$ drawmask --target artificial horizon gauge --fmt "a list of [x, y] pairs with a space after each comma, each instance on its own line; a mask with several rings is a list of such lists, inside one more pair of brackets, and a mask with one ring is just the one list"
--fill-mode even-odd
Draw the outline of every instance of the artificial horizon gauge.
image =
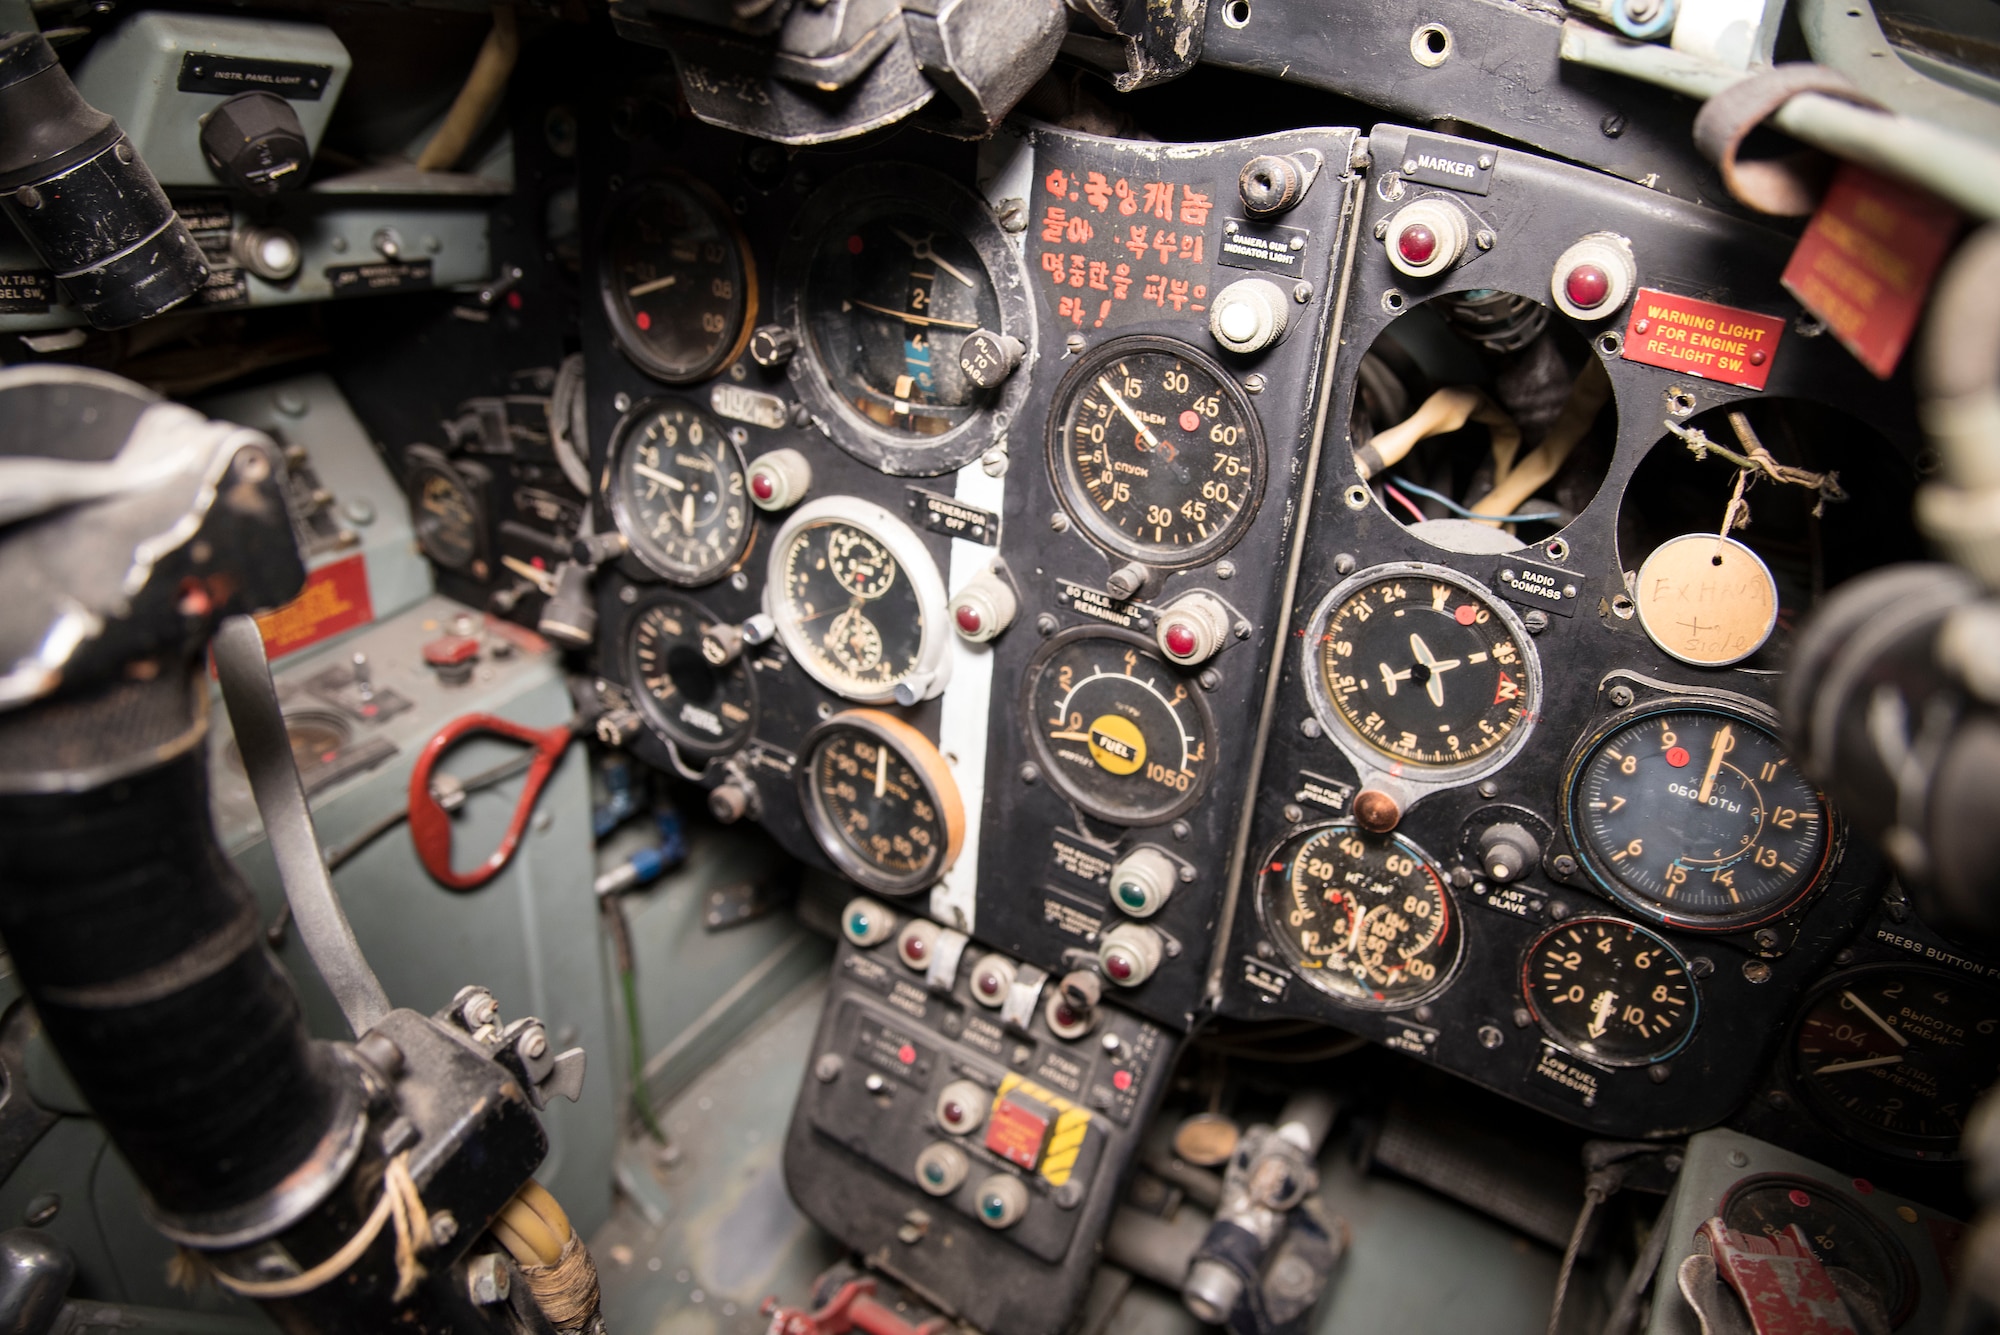
[[1815, 1257], [1825, 1266], [1843, 1268], [1863, 1278], [1879, 1298], [1893, 1328], [1908, 1317], [1915, 1301], [1913, 1265], [1905, 1249], [1870, 1215], [1838, 1189], [1808, 1177], [1790, 1173], [1763, 1173], [1744, 1178], [1730, 1187], [1717, 1212], [1729, 1229], [1774, 1240], [1796, 1225], [1804, 1231]]
[[694, 601], [671, 594], [654, 594], [635, 608], [628, 624], [626, 643], [627, 672], [643, 717], [682, 753], [700, 759], [734, 750], [749, 739], [756, 721], [756, 687], [747, 655], [740, 654], [719, 668], [703, 655], [702, 639], [720, 623]]
[[1370, 1009], [1395, 1009], [1417, 1004], [1448, 986], [1462, 946], [1453, 899], [1434, 863], [1414, 844], [1398, 835], [1373, 835], [1351, 822], [1340, 822], [1295, 834], [1266, 859], [1260, 874], [1258, 906], [1266, 931], [1298, 975], [1346, 1005]]
[[1265, 487], [1266, 450], [1261, 427], [1246, 394], [1228, 373], [1198, 350], [1169, 338], [1137, 337], [1117, 340], [1089, 354], [1066, 376], [1051, 414], [1048, 438], [1049, 466], [1061, 504], [1093, 540], [1117, 553], [1160, 567], [1186, 566], [1211, 559], [1235, 543], [1255, 516]]
[[1397, 773], [1464, 780], [1497, 768], [1525, 742], [1541, 698], [1541, 668], [1525, 629], [1514, 612], [1452, 569], [1421, 563], [1396, 563], [1360, 572], [1333, 588], [1317, 609], [1308, 627], [1306, 676], [1315, 709], [1330, 732], [1376, 766], [1397, 766]]
[[1646, 915], [1684, 928], [1715, 930], [1747, 926], [1784, 912], [1815, 886], [1834, 846], [1829, 808], [1821, 795], [1799, 774], [1772, 732], [1745, 712], [1682, 700], [1657, 701], [1616, 716], [1581, 745], [1566, 785], [1565, 832], [1591, 876], [1615, 897]]
[[2000, 993], [1943, 970], [1920, 965], [1884, 964], [1849, 971], [1824, 982], [1809, 996], [1794, 1027], [1789, 1059], [1793, 1077], [1814, 1109], [1845, 1134], [1875, 1148], [1920, 1158], [1957, 1158], [1962, 1128], [1978, 1097], [2000, 1077]]
[[739, 561], [753, 533], [742, 459], [727, 430], [710, 414], [676, 399], [643, 402], [620, 423], [614, 434], [612, 468], [607, 476], [608, 506], [632, 553], [650, 569], [676, 583], [695, 586], [716, 580]]
[[672, 384], [703, 380], [739, 355], [747, 342], [756, 306], [756, 272], [748, 244], [730, 219], [726, 206], [704, 185], [677, 177], [656, 181], [615, 207], [607, 228], [601, 289], [612, 332], [620, 350], [650, 375]]
[[1132, 826], [1159, 824], [1184, 812], [1199, 798], [1213, 764], [1212, 720], [1208, 706], [1192, 679], [1161, 657], [1151, 640], [1133, 633], [1085, 627], [1058, 634], [1040, 650], [1024, 672], [1023, 700], [1031, 732], [1051, 783], [1082, 810], [1101, 819]]
[[960, 361], [964, 344], [978, 330], [992, 336], [980, 345], [1022, 352], [1033, 339], [1033, 318], [1019, 256], [985, 204], [943, 176], [913, 166], [882, 164], [849, 172], [809, 199], [795, 223], [779, 271], [778, 320], [799, 337], [792, 383], [840, 447], [878, 469], [898, 475], [939, 475], [976, 459], [1005, 428], [1027, 393], [1027, 377], [1012, 375], [1012, 365], [984, 362], [970, 370]]
[[801, 747], [806, 761], [798, 770], [806, 819], [820, 845], [845, 875], [873, 890], [891, 894], [912, 892], [934, 883], [953, 864], [965, 837], [965, 818], [959, 791], [940, 752], [920, 732], [891, 715], [861, 708], [835, 714], [810, 733]]
[[1633, 1066], [1662, 1061], [1676, 1053], [1691, 1037], [1698, 1015], [1698, 1001], [1684, 961], [1666, 942], [1643, 927], [1609, 917], [1574, 918], [1545, 932], [1528, 950], [1523, 962], [1522, 991], [1531, 1013], [1557, 1042], [1577, 1054], [1608, 1066]]
[[833, 496], [810, 502], [794, 512], [774, 537], [763, 601], [785, 648], [814, 679], [836, 693], [862, 703], [915, 703], [941, 693], [949, 674], [946, 588], [919, 535], [883, 507], [855, 497]]
[[424, 554], [448, 570], [467, 571], [483, 579], [483, 527], [480, 504], [466, 480], [443, 453], [429, 446], [415, 445], [406, 454], [416, 539]]

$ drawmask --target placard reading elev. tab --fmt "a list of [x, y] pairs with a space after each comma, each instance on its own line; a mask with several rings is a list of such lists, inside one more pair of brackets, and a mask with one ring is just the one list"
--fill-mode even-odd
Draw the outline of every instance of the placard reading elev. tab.
[[1641, 287], [1636, 295], [1622, 350], [1623, 359], [1751, 389], [1764, 390], [1786, 324], [1782, 318]]

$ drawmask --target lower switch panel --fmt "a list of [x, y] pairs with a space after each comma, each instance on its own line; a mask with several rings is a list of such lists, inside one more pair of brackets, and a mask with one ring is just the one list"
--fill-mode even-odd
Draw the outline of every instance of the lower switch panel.
[[989, 1335], [1040, 1335], [1065, 1328], [1080, 1302], [1148, 1115], [1169, 1073], [1176, 1039], [1167, 1031], [1004, 957], [966, 949], [963, 968], [938, 968], [936, 953], [898, 948], [919, 935], [930, 941], [937, 929], [918, 917], [882, 930], [898, 914], [873, 901], [855, 901], [843, 919], [867, 918], [872, 931], [847, 931], [785, 1150], [785, 1171], [791, 1193], [805, 1213], [880, 1269]]

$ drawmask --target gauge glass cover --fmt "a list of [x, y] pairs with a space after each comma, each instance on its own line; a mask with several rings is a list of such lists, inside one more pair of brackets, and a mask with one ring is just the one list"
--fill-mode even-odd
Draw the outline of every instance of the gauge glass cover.
[[940, 755], [928, 740], [900, 720], [866, 709], [837, 714], [809, 737], [803, 776], [808, 821], [821, 845], [843, 872], [871, 889], [901, 894], [931, 884], [949, 868], [962, 839], [964, 825], [958, 792]]
[[1944, 972], [1919, 966], [1885, 965], [1856, 970], [1828, 981], [1807, 1001], [1794, 1028], [1790, 1054], [1795, 1078], [1805, 1091], [1808, 1103], [1838, 1130], [1869, 1145], [1895, 1153], [1933, 1159], [1957, 1157], [1963, 1125], [1977, 1099], [2000, 1075], [2000, 993]]
[[1400, 835], [1372, 835], [1349, 821], [1295, 834], [1266, 859], [1259, 878], [1259, 908], [1267, 932], [1299, 976], [1346, 1005], [1368, 1009], [1399, 1009], [1433, 997], [1448, 985], [1462, 948], [1454, 901], [1433, 861]]
[[1822, 796], [1801, 776], [1769, 730], [1739, 713], [1703, 706], [1667, 705], [1624, 716], [1587, 747], [1572, 772], [1566, 809], [1571, 838], [1591, 875], [1618, 899], [1656, 919], [1691, 928], [1723, 929], [1765, 920], [1791, 907], [1817, 882], [1832, 845], [1829, 810]]
[[743, 554], [753, 532], [742, 460], [726, 429], [712, 416], [683, 402], [653, 400], [629, 415], [617, 430], [609, 505], [634, 555], [650, 568], [675, 583], [695, 585], [711, 582], [732, 568]]
[[1065, 378], [1049, 423], [1050, 466], [1062, 505], [1093, 540], [1117, 553], [1164, 568], [1210, 560], [1238, 540], [1256, 514], [1265, 486], [1266, 450], [1261, 428], [1247, 395], [1221, 366], [1193, 348], [1173, 340], [1143, 337], [1118, 340], [1089, 355]]
[[1407, 772], [1465, 777], [1497, 767], [1525, 742], [1540, 704], [1541, 666], [1515, 613], [1445, 567], [1413, 563], [1364, 571], [1335, 588], [1322, 603], [1309, 628], [1307, 677], [1318, 711], [1329, 728], [1358, 745], [1376, 763], [1388, 762]]
[[1594, 917], [1573, 919], [1546, 932], [1529, 950], [1523, 966], [1523, 992], [1531, 1011], [1551, 1036], [1574, 1053], [1611, 1066], [1643, 1065], [1670, 1057], [1691, 1038], [1698, 1015], [1698, 1000], [1684, 961], [1666, 942], [1645, 928], [1616, 919]]
[[756, 277], [746, 244], [713, 194], [695, 183], [676, 179], [657, 182], [615, 208], [607, 233], [603, 296], [612, 331], [620, 348], [645, 371], [671, 384], [705, 379], [742, 351], [754, 313]]
[[1718, 1213], [1727, 1227], [1753, 1236], [1774, 1240], [1785, 1235], [1794, 1223], [1805, 1232], [1811, 1249], [1822, 1265], [1842, 1267], [1867, 1281], [1896, 1326], [1906, 1319], [1913, 1299], [1912, 1278], [1913, 1267], [1906, 1251], [1864, 1210], [1838, 1190], [1806, 1176], [1772, 1172], [1743, 1179], [1730, 1188]]
[[702, 653], [702, 636], [717, 625], [717, 620], [690, 599], [656, 594], [636, 609], [628, 625], [626, 662], [629, 680], [644, 718], [683, 753], [700, 759], [734, 750], [750, 738], [756, 722], [756, 688], [748, 654], [740, 654], [721, 668], [714, 667]]
[[433, 560], [451, 570], [464, 570], [474, 562], [480, 549], [478, 506], [466, 485], [454, 474], [434, 466], [420, 465], [415, 478], [415, 529], [420, 548]]
[[1184, 812], [1199, 798], [1213, 764], [1212, 723], [1208, 707], [1190, 676], [1161, 658], [1150, 640], [1130, 633], [1079, 628], [1054, 637], [1033, 659], [1024, 675], [1025, 706], [1036, 745], [1051, 782], [1070, 800], [1092, 816], [1126, 825], [1156, 825]]

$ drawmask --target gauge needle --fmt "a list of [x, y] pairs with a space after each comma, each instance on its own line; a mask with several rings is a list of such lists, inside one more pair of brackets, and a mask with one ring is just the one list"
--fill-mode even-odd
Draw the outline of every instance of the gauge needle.
[[1115, 390], [1113, 390], [1105, 377], [1100, 377], [1097, 382], [1098, 387], [1111, 399], [1120, 412], [1135, 429], [1139, 435], [1145, 442], [1148, 449], [1157, 450], [1161, 444], [1145, 423]]
[[908, 323], [926, 326], [939, 326], [970, 331], [979, 327], [972, 323], [955, 321], [896, 310], [855, 298], [848, 298], [849, 304]]
[[1592, 1021], [1586, 1028], [1592, 1038], [1602, 1037], [1608, 1029], [1608, 1020], [1616, 1006], [1618, 998], [1615, 993], [1607, 989], [1597, 995], [1592, 1004]]
[[877, 746], [878, 761], [874, 778], [874, 796], [878, 799], [883, 798], [886, 788], [886, 766], [887, 746]]
[[1435, 707], [1442, 707], [1444, 702], [1444, 686], [1441, 674], [1461, 665], [1461, 659], [1439, 660], [1434, 656], [1420, 636], [1414, 633], [1410, 637], [1410, 646], [1416, 661], [1427, 669], [1429, 674], [1425, 683], [1426, 692]]
[[1866, 1018], [1894, 1039], [1899, 1046], [1905, 1047], [1909, 1046], [1909, 1040], [1886, 1021], [1850, 990], [1844, 990], [1841, 995], [1856, 1007]]
[[663, 485], [673, 490], [685, 490], [685, 484], [679, 480], [669, 475], [641, 464], [634, 463], [633, 471], [639, 475]]
[[628, 288], [628, 298], [636, 299], [670, 287], [677, 283], [677, 276], [672, 274]]
[[1357, 952], [1360, 943], [1364, 925], [1372, 909], [1365, 909], [1355, 918], [1349, 941], [1346, 947], [1346, 953], [1351, 956]]
[[505, 566], [534, 585], [546, 595], [553, 596], [556, 588], [556, 581], [550, 573], [539, 569], [524, 561], [510, 555], [503, 555], [501, 559]]
[[915, 258], [933, 263], [969, 289], [978, 287], [974, 280], [936, 254], [931, 245], [931, 234], [926, 234], [922, 239], [914, 238], [898, 229], [890, 229], [902, 240], [909, 245]]
[[1815, 1069], [1812, 1073], [1817, 1075], [1875, 1068], [1902, 1063], [1904, 1059], [1899, 1053], [1875, 1058], [1851, 1060], [1833, 1062]]
[[1706, 805], [1709, 800], [1714, 781], [1725, 756], [1734, 750], [1735, 742], [1731, 725], [1724, 725], [1714, 736], [1709, 757], [1697, 798], [1698, 803]]
[[690, 491], [685, 493], [680, 519], [683, 526], [688, 535], [693, 536], [694, 527], [695, 494]]

